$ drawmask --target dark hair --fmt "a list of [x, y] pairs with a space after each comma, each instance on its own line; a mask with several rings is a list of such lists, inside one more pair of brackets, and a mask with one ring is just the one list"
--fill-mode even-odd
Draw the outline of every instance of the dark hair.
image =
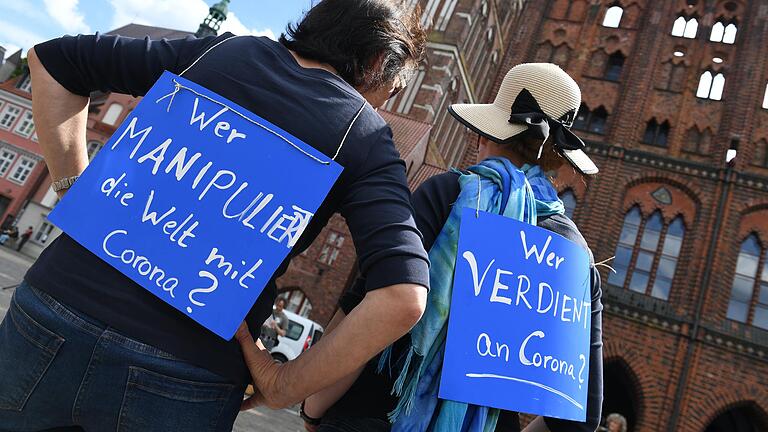
[[521, 156], [527, 163], [539, 165], [543, 171], [552, 171], [567, 163], [564, 157], [555, 149], [550, 138], [543, 145], [543, 149], [541, 149], [541, 157], [539, 158], [539, 152], [542, 144], [540, 139], [532, 138], [523, 133], [518, 136], [514, 137], [507, 143], [503, 145]]
[[285, 34], [280, 35], [280, 42], [289, 49], [304, 57], [331, 65], [345, 81], [361, 91], [378, 88], [396, 78], [405, 68], [414, 68], [424, 57], [426, 35], [420, 24], [418, 8], [407, 8], [402, 0], [322, 0], [307, 12], [300, 23], [289, 25]]
[[284, 307], [287, 304], [286, 299], [283, 297], [278, 297], [275, 302], [275, 306], [276, 305], [282, 302]]

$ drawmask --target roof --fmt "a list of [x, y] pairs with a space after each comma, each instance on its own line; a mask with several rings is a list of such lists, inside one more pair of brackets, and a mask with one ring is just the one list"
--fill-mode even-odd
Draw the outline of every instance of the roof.
[[414, 175], [409, 181], [409, 188], [413, 190], [417, 189], [422, 183], [431, 177], [446, 172], [446, 169], [429, 163], [424, 163], [417, 171]]
[[0, 83], [0, 90], [8, 92], [29, 100], [33, 99], [31, 93], [21, 89], [17, 88], [18, 83], [28, 75], [26, 73], [18, 76], [14, 78], [9, 79], [2, 83]]
[[379, 109], [379, 113], [389, 125], [392, 130], [396, 147], [403, 158], [407, 157], [430, 132], [432, 127], [430, 124], [414, 120], [407, 117]]
[[22, 56], [22, 50], [20, 49], [6, 59], [6, 62], [11, 63], [17, 65], [21, 62]]
[[149, 36], [149, 38], [154, 40], [163, 39], [181, 39], [195, 34], [192, 32], [178, 30], [132, 23], [106, 33], [109, 35], [116, 35], [134, 38], [143, 38]]

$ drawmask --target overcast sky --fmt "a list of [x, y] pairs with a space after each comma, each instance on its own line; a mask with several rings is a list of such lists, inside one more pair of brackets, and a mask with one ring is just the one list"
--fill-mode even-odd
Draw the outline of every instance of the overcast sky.
[[[210, 6], [219, 0], [0, 0], [0, 45], [7, 49], [6, 57], [21, 48], [25, 50], [37, 43], [66, 34], [106, 32], [129, 23], [150, 25], [194, 32], [207, 14]], [[287, 23], [298, 19], [311, 4], [313, 0], [232, 0], [229, 7], [230, 11], [227, 21], [222, 25], [222, 31], [230, 31], [236, 34], [254, 34], [275, 37], [282, 33]]]

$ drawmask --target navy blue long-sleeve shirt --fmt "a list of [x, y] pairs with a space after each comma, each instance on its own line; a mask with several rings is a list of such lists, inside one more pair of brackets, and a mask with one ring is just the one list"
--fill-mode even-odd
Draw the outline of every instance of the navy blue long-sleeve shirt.
[[[271, 311], [276, 292], [275, 279], [284, 273], [291, 259], [309, 246], [333, 214], [339, 212], [345, 217], [356, 246], [360, 270], [367, 278], [366, 291], [401, 283], [411, 283], [428, 287], [428, 259], [413, 218], [404, 164], [394, 146], [390, 128], [356, 90], [336, 75], [325, 70], [302, 68], [284, 46], [267, 38], [237, 37], [226, 41], [209, 52], [183, 76], [229, 99], [285, 130], [328, 156], [333, 156], [357, 112], [363, 108], [336, 160], [345, 168], [343, 172], [296, 245], [277, 271], [247, 316], [250, 329], [257, 332]], [[64, 234], [46, 249], [26, 276], [29, 283], [67, 305], [96, 319], [139, 341], [155, 346], [181, 359], [208, 369], [237, 383], [249, 382], [249, 377], [238, 343], [223, 340], [157, 298]], [[85, 96], [96, 90], [141, 96], [145, 94], [165, 70], [179, 74], [215, 44], [232, 34], [200, 39], [156, 40], [97, 35], [59, 38], [36, 46], [35, 51], [46, 70], [64, 87], [73, 93]], [[285, 176], [302, 176], [286, 167]], [[94, 214], [82, 214], [84, 219], [100, 217]]]

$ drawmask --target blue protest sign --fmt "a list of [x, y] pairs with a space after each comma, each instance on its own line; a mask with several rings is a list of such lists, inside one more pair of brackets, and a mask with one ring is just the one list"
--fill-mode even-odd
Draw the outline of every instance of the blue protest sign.
[[89, 250], [161, 299], [223, 338], [230, 339], [277, 268], [301, 235], [342, 171], [342, 167], [312, 147], [234, 103], [194, 83], [166, 71], [123, 123], [49, 217], [60, 228]]
[[481, 212], [477, 218], [475, 209], [464, 209], [461, 226], [444, 361], [439, 394], [441, 398], [514, 411], [578, 421], [585, 421], [589, 364], [591, 296], [588, 254], [582, 247], [550, 231], [498, 215]]

